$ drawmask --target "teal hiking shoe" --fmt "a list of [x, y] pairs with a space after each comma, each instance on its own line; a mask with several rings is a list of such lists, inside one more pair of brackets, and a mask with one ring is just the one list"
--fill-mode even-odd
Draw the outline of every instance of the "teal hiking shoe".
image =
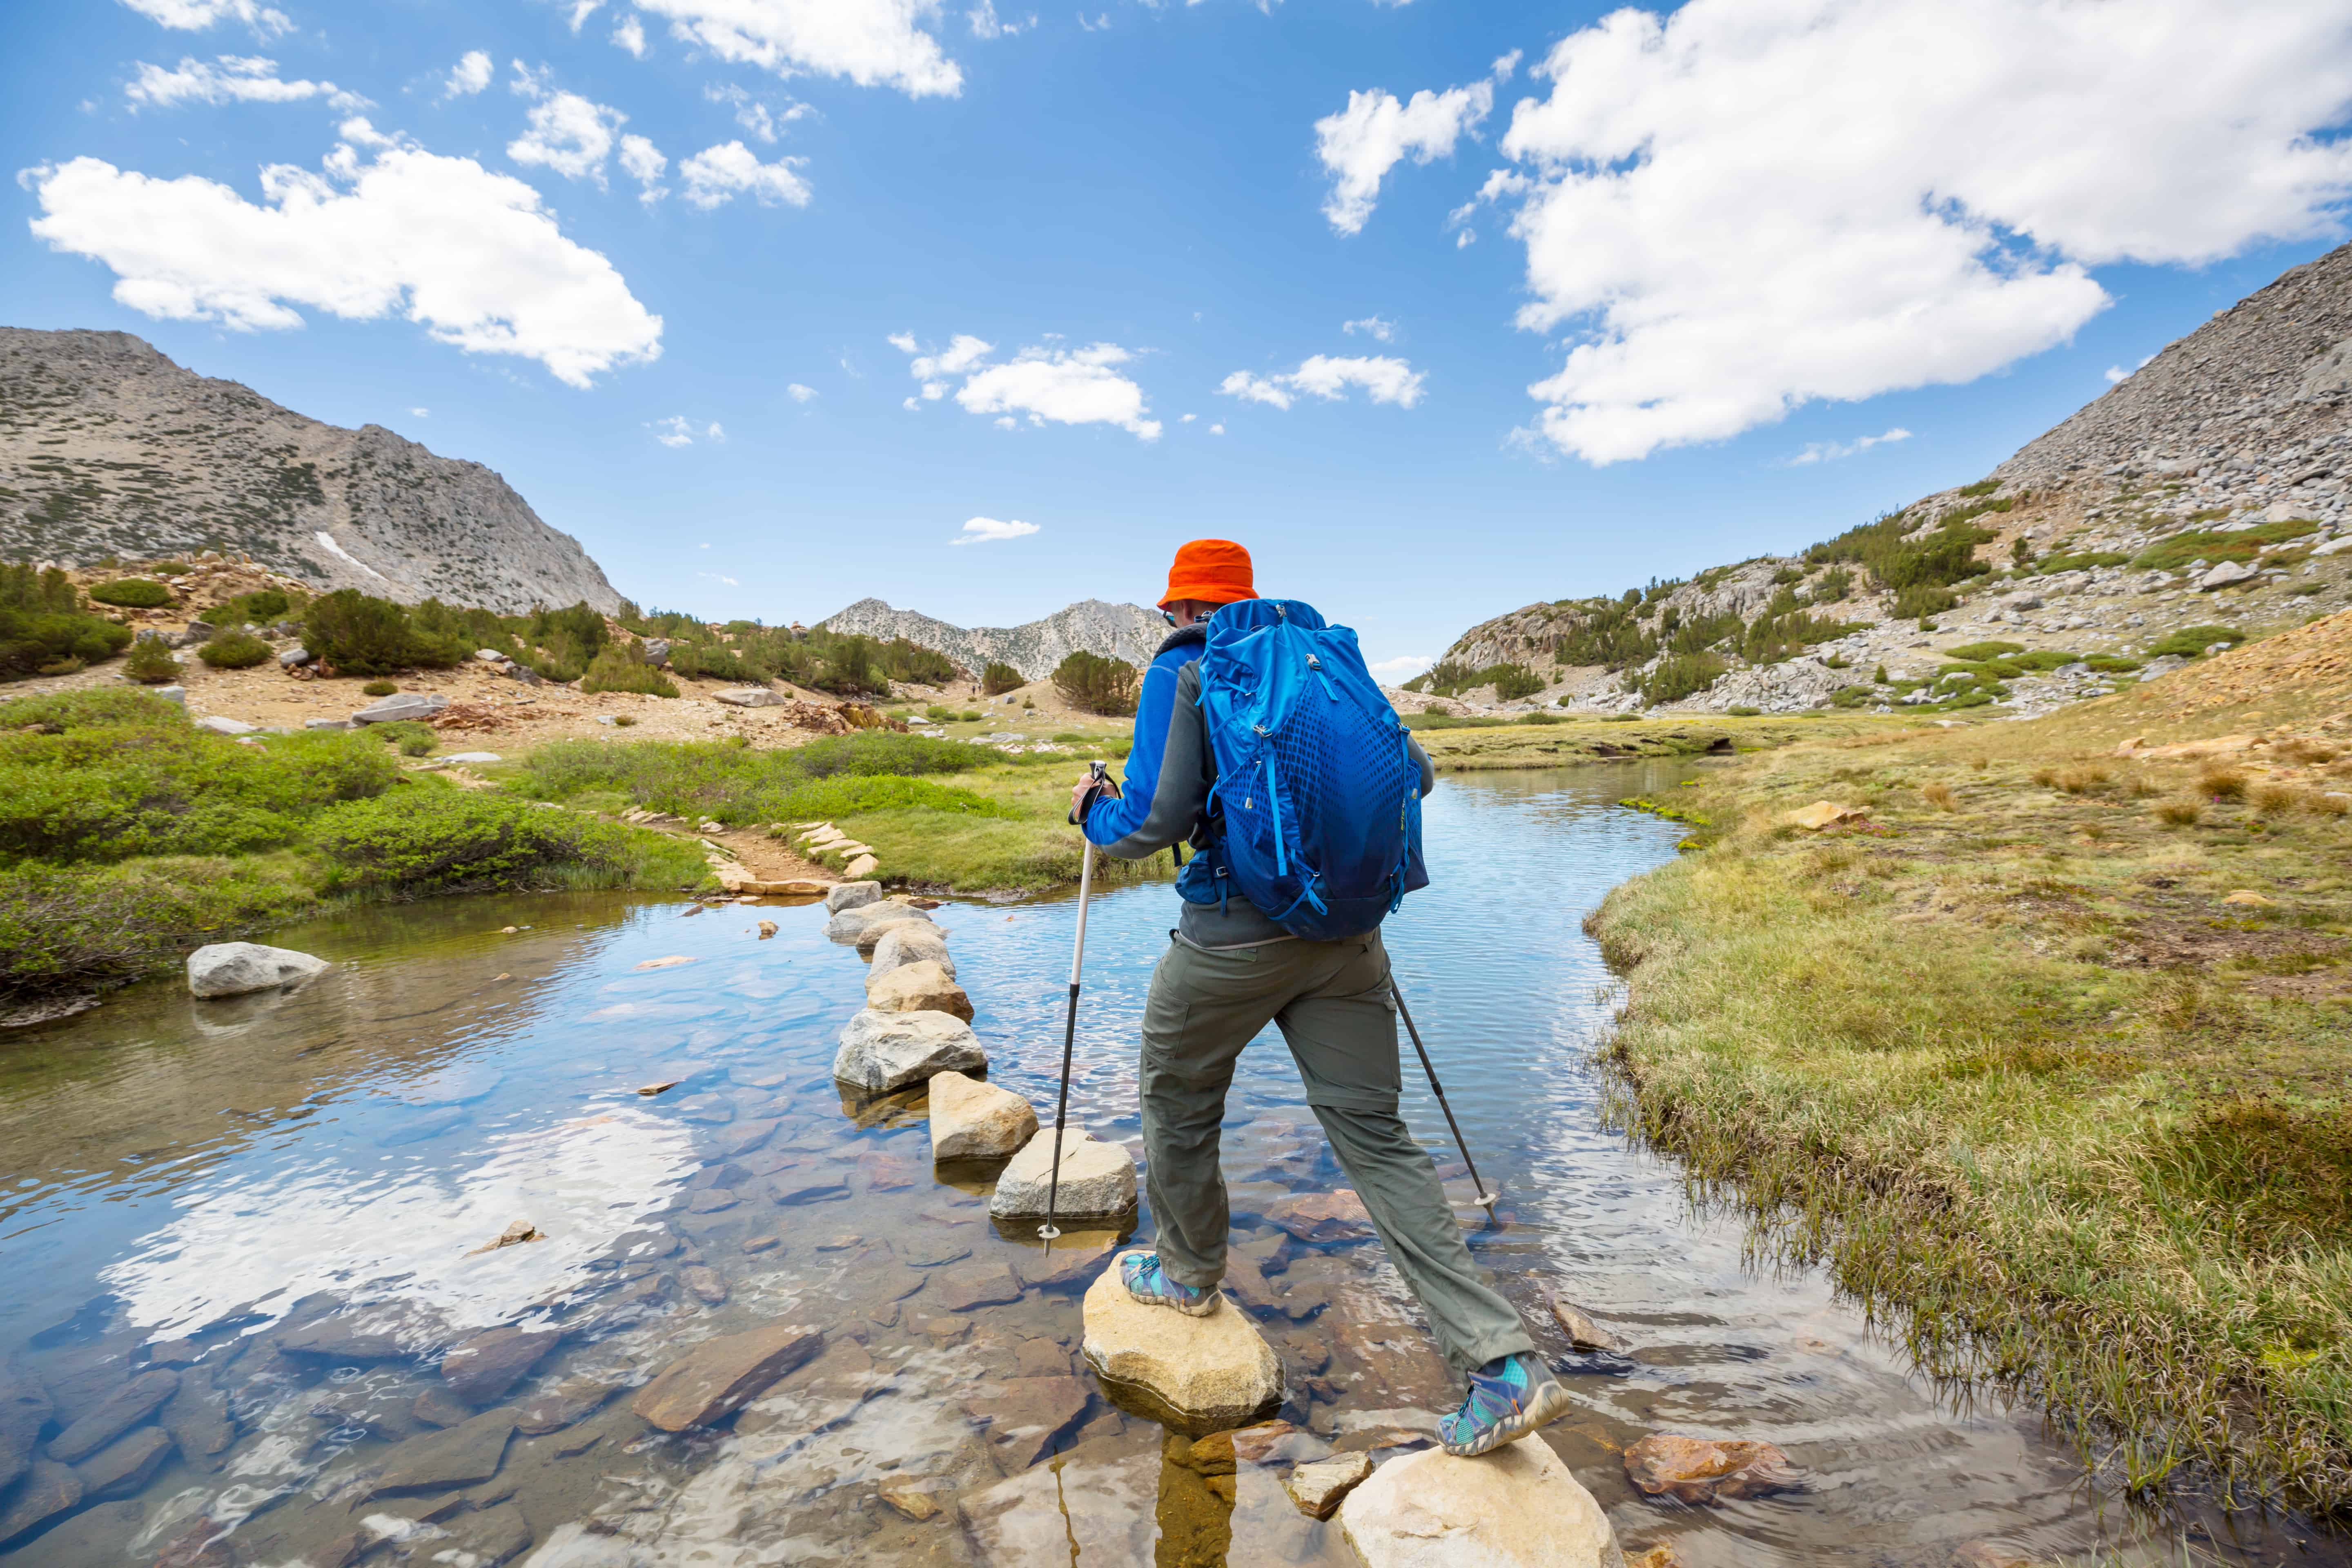
[[1218, 1289], [1190, 1287], [1167, 1278], [1155, 1253], [1130, 1253], [1120, 1258], [1120, 1279], [1133, 1299], [1142, 1304], [1166, 1306], [1190, 1317], [1204, 1317], [1217, 1310], [1222, 1298]]
[[1470, 1374], [1468, 1392], [1459, 1411], [1439, 1420], [1440, 1435], [1445, 1452], [1455, 1457], [1475, 1457], [1527, 1436], [1565, 1414], [1571, 1405], [1569, 1394], [1537, 1355], [1522, 1352], [1495, 1359]]

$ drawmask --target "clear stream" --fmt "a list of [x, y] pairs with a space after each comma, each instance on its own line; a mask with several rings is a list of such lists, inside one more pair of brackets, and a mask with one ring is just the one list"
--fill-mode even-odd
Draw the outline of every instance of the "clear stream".
[[[822, 910], [572, 896], [438, 901], [367, 910], [278, 936], [337, 965], [289, 995], [197, 1004], [173, 983], [135, 987], [90, 1015], [0, 1041], [4, 1373], [57, 1407], [42, 1439], [110, 1437], [72, 1479], [45, 1458], [0, 1499], [0, 1516], [80, 1486], [81, 1503], [0, 1553], [0, 1564], [607, 1564], [1349, 1563], [1338, 1530], [1298, 1514], [1279, 1485], [1289, 1463], [1339, 1448], [1407, 1445], [1454, 1395], [1378, 1244], [1307, 1247], [1264, 1218], [1284, 1196], [1340, 1185], [1276, 1036], [1244, 1056], [1224, 1141], [1241, 1254], [1257, 1268], [1260, 1324], [1286, 1362], [1293, 1436], [1252, 1446], [1230, 1479], [1153, 1425], [1107, 1405], [1077, 1357], [1079, 1287], [985, 1218], [985, 1172], [933, 1173], [919, 1096], [845, 1108], [828, 1074], [838, 1030], [863, 1001], [859, 959], [821, 937]], [[1630, 1552], [1670, 1541], [1687, 1564], [1990, 1564], [2021, 1560], [2345, 1563], [2344, 1546], [2291, 1521], [2137, 1511], [2098, 1491], [2032, 1413], [1940, 1398], [1820, 1275], [1744, 1267], [1738, 1226], [1691, 1213], [1674, 1169], [1602, 1130], [1591, 1050], [1615, 989], [1580, 921], [1611, 885], [1671, 857], [1679, 829], [1612, 803], [1675, 786], [1681, 763], [1446, 776], [1427, 813], [1433, 882], [1389, 928], [1392, 955], [1482, 1168], [1506, 1198], [1473, 1247], [1535, 1322], [1581, 1405], [1549, 1438], [1608, 1510]], [[940, 908], [996, 1079], [1050, 1111], [1074, 901]], [[1073, 1119], [1109, 1139], [1134, 1138], [1133, 1025], [1173, 912], [1165, 884], [1126, 885], [1097, 900], [1091, 920]], [[720, 1429], [666, 1436], [629, 1412], [630, 1391], [695, 1341], [778, 1319], [822, 1328], [826, 1348]], [[1646, 1500], [1626, 1484], [1617, 1451], [1651, 1429], [1777, 1441], [1806, 1469], [1802, 1491], [1702, 1509]], [[436, 1369], [447, 1345], [506, 1324], [553, 1331], [513, 1384], [462, 1400]], [[1542, 1313], [1546, 1285], [1629, 1341], [1629, 1354], [1575, 1356]], [[1407, 1114], [1433, 1148], [1445, 1134], [1433, 1100], [1412, 1089]], [[520, 1219], [546, 1239], [475, 1254]]]

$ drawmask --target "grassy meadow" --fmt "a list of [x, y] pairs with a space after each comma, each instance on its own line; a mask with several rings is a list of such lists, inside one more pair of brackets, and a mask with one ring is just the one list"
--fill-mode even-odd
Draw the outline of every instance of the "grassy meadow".
[[[1704, 1197], [1747, 1212], [1766, 1251], [1828, 1263], [1843, 1285], [1897, 1322], [1931, 1373], [2001, 1384], [2046, 1400], [2132, 1488], [2152, 1488], [2185, 1464], [2235, 1489], [2328, 1510], [2352, 1506], [2352, 728], [2340, 689], [2228, 680], [2123, 695], [2037, 721], [1838, 737], [1717, 769], [1663, 805], [1694, 829], [1680, 860], [1616, 889], [1590, 922], [1630, 988], [1608, 1055], [1623, 1072], [1622, 1121], [1683, 1163]], [[1790, 815], [1823, 800], [1862, 814], [1812, 831]], [[2171, 754], [2141, 753], [2201, 736], [2220, 744]]]

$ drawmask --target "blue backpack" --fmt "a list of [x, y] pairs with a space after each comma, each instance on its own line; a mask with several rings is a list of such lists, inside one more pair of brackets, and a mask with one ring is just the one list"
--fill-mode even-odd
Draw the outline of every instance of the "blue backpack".
[[1219, 848], [1235, 889], [1286, 930], [1308, 940], [1338, 940], [1372, 931], [1412, 891], [1429, 884], [1423, 858], [1419, 768], [1408, 753], [1408, 732], [1372, 679], [1350, 628], [1328, 626], [1313, 607], [1297, 601], [1251, 599], [1227, 605], [1212, 616], [1200, 664], [1201, 707], [1219, 776], [1210, 796], [1212, 817], [1222, 822]]

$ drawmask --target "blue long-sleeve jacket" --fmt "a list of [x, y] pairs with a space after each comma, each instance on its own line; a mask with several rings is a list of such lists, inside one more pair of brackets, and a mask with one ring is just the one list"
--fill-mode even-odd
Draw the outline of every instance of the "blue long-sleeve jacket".
[[[1179, 628], [1164, 641], [1145, 671], [1139, 697], [1133, 743], [1122, 775], [1122, 798], [1097, 800], [1082, 826], [1087, 838], [1113, 857], [1136, 860], [1183, 841], [1199, 850], [1177, 879], [1184, 904], [1180, 928], [1183, 936], [1202, 946], [1224, 946], [1286, 939], [1288, 934], [1229, 887], [1208, 812], [1208, 798], [1218, 774], [1198, 700], [1201, 689], [1199, 664], [1206, 641], [1205, 627]], [[1421, 772], [1423, 795], [1434, 786], [1433, 768], [1416, 742], [1408, 742], [1410, 753]]]

